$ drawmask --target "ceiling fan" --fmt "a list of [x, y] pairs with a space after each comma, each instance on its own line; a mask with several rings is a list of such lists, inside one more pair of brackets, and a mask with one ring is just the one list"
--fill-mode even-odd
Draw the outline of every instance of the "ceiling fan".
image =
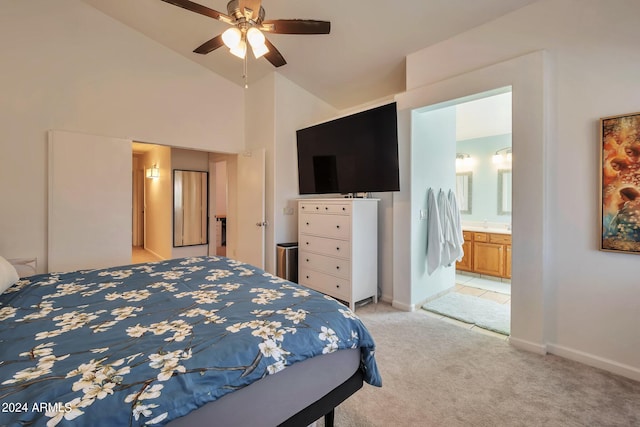
[[286, 61], [282, 55], [269, 40], [265, 38], [263, 32], [278, 34], [330, 34], [331, 23], [327, 21], [292, 19], [264, 20], [265, 11], [261, 4], [261, 0], [232, 0], [228, 2], [227, 7], [228, 14], [224, 14], [200, 4], [187, 0], [161, 0], [163, 1], [218, 20], [230, 25], [229, 29], [204, 43], [195, 49], [194, 53], [207, 54], [224, 45], [228, 47], [231, 53], [246, 60], [247, 43], [250, 46], [256, 58], [264, 56], [273, 66], [278, 67], [285, 65]]

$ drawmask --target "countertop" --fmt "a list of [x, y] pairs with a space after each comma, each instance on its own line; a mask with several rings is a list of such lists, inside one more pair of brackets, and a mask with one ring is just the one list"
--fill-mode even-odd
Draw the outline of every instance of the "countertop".
[[511, 235], [511, 230], [504, 227], [495, 227], [473, 226], [467, 226], [463, 225], [462, 228], [463, 231], [482, 232], [501, 234], [506, 234]]

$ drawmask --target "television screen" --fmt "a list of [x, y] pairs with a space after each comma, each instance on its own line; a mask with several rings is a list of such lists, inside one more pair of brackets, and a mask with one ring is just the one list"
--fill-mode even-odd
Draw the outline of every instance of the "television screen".
[[297, 131], [299, 190], [300, 194], [315, 194], [399, 191], [398, 139], [397, 134], [397, 112], [395, 102], [383, 106], [306, 128]]

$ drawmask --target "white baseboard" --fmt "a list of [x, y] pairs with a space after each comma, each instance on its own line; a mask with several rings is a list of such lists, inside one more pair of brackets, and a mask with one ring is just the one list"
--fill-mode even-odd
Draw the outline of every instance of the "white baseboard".
[[547, 346], [532, 342], [516, 338], [510, 336], [508, 340], [510, 344], [519, 349], [543, 355], [547, 353]]
[[391, 302], [392, 306], [392, 307], [402, 311], [411, 312], [415, 311], [416, 309], [415, 305], [402, 303], [395, 300]]
[[393, 299], [392, 296], [385, 295], [381, 295], [381, 296], [379, 299], [379, 301], [386, 303], [391, 304], [393, 303]]
[[547, 344], [547, 348], [548, 352], [561, 357], [575, 361], [597, 368], [638, 381], [640, 381], [640, 369], [635, 367], [613, 361], [609, 359], [603, 358], [573, 349], [553, 344]]
[[145, 247], [144, 249], [155, 256], [161, 260], [166, 260], [166, 259], [153, 251]]

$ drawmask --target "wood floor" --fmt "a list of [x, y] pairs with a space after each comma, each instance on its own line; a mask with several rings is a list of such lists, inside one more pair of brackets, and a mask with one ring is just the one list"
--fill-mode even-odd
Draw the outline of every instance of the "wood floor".
[[135, 264], [146, 262], [161, 261], [162, 259], [151, 252], [146, 250], [142, 247], [138, 247], [134, 246], [132, 249], [132, 263]]

